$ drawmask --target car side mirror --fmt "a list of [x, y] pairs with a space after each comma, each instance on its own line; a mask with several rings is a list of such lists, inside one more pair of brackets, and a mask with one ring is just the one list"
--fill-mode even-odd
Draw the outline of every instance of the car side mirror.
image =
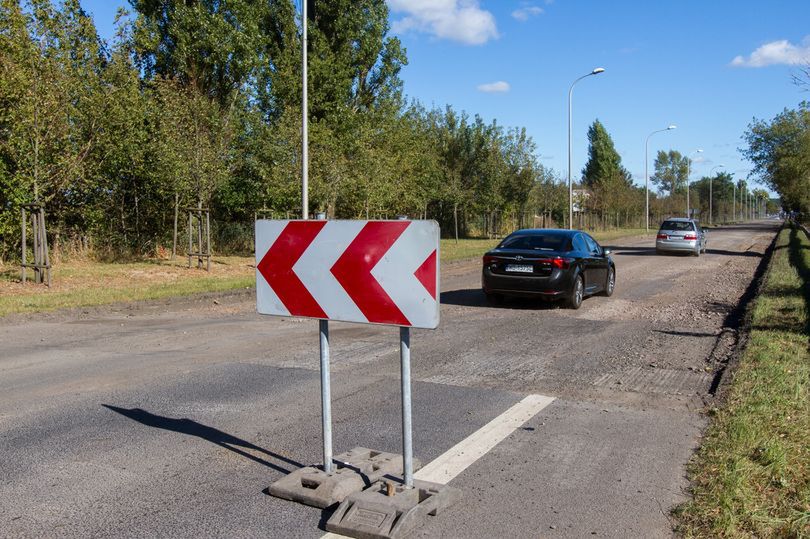
[[606, 257], [610, 255], [611, 254], [611, 250], [609, 249], [604, 249], [603, 251], [603, 255]]
[[703, 233], [707, 233], [709, 230], [710, 229], [704, 228], [702, 229]]

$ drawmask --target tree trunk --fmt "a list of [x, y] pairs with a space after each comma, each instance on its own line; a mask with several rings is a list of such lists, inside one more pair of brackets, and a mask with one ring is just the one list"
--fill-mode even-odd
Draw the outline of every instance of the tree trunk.
[[454, 225], [455, 243], [458, 243], [458, 204], [456, 203], [455, 202], [453, 211], [454, 219]]
[[174, 261], [176, 258], [177, 247], [178, 229], [179, 198], [179, 194], [176, 190], [175, 194], [174, 213], [173, 240], [173, 244], [171, 256], [171, 260]]

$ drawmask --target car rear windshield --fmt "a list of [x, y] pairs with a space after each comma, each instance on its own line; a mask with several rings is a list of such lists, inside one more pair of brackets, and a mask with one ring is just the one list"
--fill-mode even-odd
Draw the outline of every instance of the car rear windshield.
[[502, 241], [498, 247], [501, 248], [525, 250], [556, 251], [564, 250], [568, 242], [568, 236], [557, 234], [542, 235], [544, 234], [522, 234], [508, 237]]
[[678, 231], [695, 231], [694, 226], [692, 222], [686, 221], [665, 221], [661, 226], [661, 230]]

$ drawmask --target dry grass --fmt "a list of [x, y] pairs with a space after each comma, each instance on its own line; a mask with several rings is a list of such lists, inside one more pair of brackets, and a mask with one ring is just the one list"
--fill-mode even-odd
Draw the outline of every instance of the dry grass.
[[[23, 286], [20, 280], [20, 267], [15, 265], [0, 266], [0, 315], [46, 311], [62, 308], [80, 307], [190, 295], [195, 293], [221, 291], [255, 286], [254, 258], [250, 257], [213, 257], [210, 272], [187, 267], [187, 259], [179, 258], [174, 262], [158, 258], [132, 262], [113, 263], [74, 259], [53, 265], [51, 288], [29, 282]], [[501, 240], [475, 239], [463, 239], [458, 241], [442, 239], [440, 249], [442, 262], [480, 257], [485, 252], [496, 245]], [[592, 234], [601, 242], [619, 237], [643, 233], [643, 230], [619, 230]], [[29, 270], [29, 280], [34, 273]]]
[[[194, 268], [189, 269], [183, 260], [172, 261], [156, 259], [130, 263], [107, 263], [91, 261], [76, 261], [55, 265], [52, 271], [52, 286], [48, 288], [30, 281], [24, 285], [20, 282], [20, 270], [18, 266], [0, 267], [0, 316], [8, 314], [44, 311], [68, 307], [77, 307], [188, 295], [201, 292], [220, 291], [253, 286], [255, 280], [254, 261], [248, 257], [213, 257], [210, 273]], [[30, 269], [28, 275], [32, 277], [33, 273]]]

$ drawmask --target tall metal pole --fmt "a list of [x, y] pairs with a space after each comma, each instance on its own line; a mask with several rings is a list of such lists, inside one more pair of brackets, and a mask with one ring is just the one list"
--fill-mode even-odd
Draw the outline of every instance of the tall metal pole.
[[645, 142], [645, 225], [646, 233], [649, 233], [649, 186], [648, 163], [648, 145], [649, 139], [652, 135], [651, 133], [647, 138]]
[[570, 86], [568, 94], [568, 179], [569, 201], [568, 205], [569, 229], [573, 229], [573, 198], [572, 175], [572, 93], [575, 84], [586, 77], [604, 72], [604, 68], [596, 68], [590, 73], [582, 76], [576, 79]]
[[307, 46], [308, 42], [307, 29], [308, 16], [307, 9], [308, 0], [302, 0], [302, 109], [302, 215], [302, 219], [309, 219], [308, 204], [308, 75]]
[[732, 181], [733, 189], [733, 200], [732, 217], [732, 221], [736, 221], [736, 183]]
[[691, 170], [691, 159], [687, 157], [687, 166], [686, 189], [686, 217], [689, 218], [690, 216], [690, 202], [689, 185], [689, 181]]
[[409, 488], [413, 488], [413, 459], [412, 436], [411, 377], [410, 362], [410, 328], [401, 326], [400, 331], [401, 386], [402, 408], [402, 431], [403, 453], [403, 471], [405, 487]]
[[[690, 201], [690, 186], [691, 164], [691, 156], [687, 157], [687, 167], [686, 190], [686, 216], [688, 219], [691, 215], [690, 208], [691, 210]], [[703, 152], [702, 148], [697, 150], [690, 155], [692, 155]]]
[[713, 174], [715, 169], [720, 168], [724, 168], [724, 165], [721, 164], [714, 167], [710, 170], [709, 181], [709, 189], [710, 193], [709, 204], [709, 224], [712, 224], [713, 200], [712, 188], [713, 184]]
[[669, 125], [666, 129], [656, 130], [648, 135], [645, 141], [645, 224], [646, 232], [649, 233], [649, 186], [648, 163], [648, 143], [650, 138], [657, 133], [675, 129], [676, 125]]

